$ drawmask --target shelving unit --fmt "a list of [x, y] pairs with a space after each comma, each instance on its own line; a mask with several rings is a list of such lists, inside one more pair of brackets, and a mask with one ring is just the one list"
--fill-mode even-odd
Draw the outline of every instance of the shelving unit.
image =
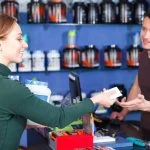
[[[23, 33], [23, 34], [27, 34], [29, 38], [29, 50], [34, 51], [39, 49], [46, 52], [50, 50], [55, 49], [61, 52], [67, 44], [67, 34], [69, 30], [73, 29], [77, 29], [77, 36], [76, 43], [79, 48], [91, 44], [95, 45], [100, 51], [100, 59], [101, 69], [86, 69], [64, 70], [52, 72], [40, 72], [22, 73], [18, 73], [22, 81], [26, 79], [31, 79], [36, 76], [39, 80], [48, 81], [49, 87], [53, 93], [60, 93], [65, 94], [69, 90], [68, 83], [68, 75], [69, 71], [76, 71], [80, 75], [81, 85], [82, 90], [88, 94], [89, 93], [94, 90], [100, 91], [104, 88], [109, 88], [110, 85], [116, 83], [120, 83], [124, 84], [128, 91], [133, 81], [137, 71], [137, 69], [126, 68], [126, 50], [132, 43], [132, 37], [135, 33], [140, 31], [140, 25], [115, 24], [98, 24], [94, 25], [88, 24], [79, 25], [71, 23], [61, 24], [48, 24], [50, 23], [42, 24], [28, 24], [24, 22], [20, 23]], [[110, 69], [104, 68], [103, 63], [103, 52], [105, 47], [111, 44], [116, 44], [122, 49], [123, 57], [123, 67], [115, 69]]]

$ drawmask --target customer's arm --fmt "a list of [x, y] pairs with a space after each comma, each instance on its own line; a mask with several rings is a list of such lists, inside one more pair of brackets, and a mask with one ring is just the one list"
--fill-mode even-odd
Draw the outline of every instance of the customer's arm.
[[130, 110], [128, 111], [133, 111], [137, 110], [146, 111], [150, 112], [150, 102], [143, 97], [145, 96], [141, 94], [137, 94], [139, 95], [134, 99], [130, 101], [126, 102], [120, 102], [120, 106], [125, 107], [123, 108]]
[[144, 95], [140, 94], [141, 93], [140, 89], [138, 85], [138, 81], [137, 80], [135, 85], [136, 85], [134, 88], [134, 92], [129, 95], [127, 102], [121, 102], [119, 103], [124, 109], [125, 110], [128, 112], [129, 111], [141, 110], [142, 111], [149, 111], [150, 113], [150, 101], [145, 99]]
[[113, 103], [111, 101], [110, 104], [108, 99], [107, 101], [107, 96], [105, 95], [94, 96], [96, 97], [91, 99], [86, 99], [81, 102], [70, 107], [65, 108], [59, 107], [55, 107], [43, 101], [38, 98], [32, 93], [30, 92], [28, 88], [18, 82], [9, 81], [14, 83], [13, 84], [13, 85], [9, 87], [10, 89], [9, 95], [6, 95], [9, 100], [6, 107], [7, 107], [8, 111], [14, 114], [14, 115], [18, 115], [31, 120], [40, 124], [53, 127], [63, 127], [67, 125], [80, 117], [84, 114], [93, 112], [94, 110], [94, 104], [99, 103], [104, 103], [103, 98], [107, 102], [105, 106], [109, 106]]
[[[130, 91], [127, 98], [128, 99], [124, 98], [122, 99], [123, 103], [125, 103], [125, 101], [130, 102], [128, 101], [132, 101], [135, 97], [136, 99], [137, 95], [141, 93], [140, 88], [138, 82], [138, 75], [137, 75]], [[111, 115], [111, 119], [116, 119], [123, 120], [128, 113], [129, 112], [129, 108], [128, 110], [125, 106], [122, 111], [120, 113], [116, 112], [113, 112]], [[120, 105], [122, 104], [121, 102]]]
[[[134, 99], [138, 96], [138, 94], [142, 93], [141, 92], [138, 81], [138, 74], [135, 79], [134, 83], [129, 93], [126, 101], [128, 102], [133, 100]], [[130, 111], [128, 109], [124, 108], [123, 110], [123, 114], [125, 115]]]

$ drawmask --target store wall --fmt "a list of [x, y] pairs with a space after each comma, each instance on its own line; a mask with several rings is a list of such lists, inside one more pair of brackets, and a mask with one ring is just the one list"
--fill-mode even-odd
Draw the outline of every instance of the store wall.
[[[100, 69], [94, 69], [90, 70], [84, 69], [72, 70], [77, 71], [80, 76], [82, 90], [88, 93], [92, 90], [100, 90], [104, 88], [108, 88], [110, 84], [117, 83], [123, 83], [127, 89], [129, 89], [134, 79], [137, 69], [130, 69], [126, 67], [126, 50], [133, 42], [132, 38], [135, 33], [140, 31], [140, 25], [110, 25], [112, 24], [106, 25], [102, 24], [96, 25], [79, 25], [81, 26], [75, 25], [62, 25], [40, 24], [21, 24], [22, 29], [24, 34], [27, 34], [29, 38], [29, 50], [33, 51], [38, 50], [48, 51], [53, 49], [57, 49], [60, 53], [67, 44], [67, 32], [71, 29], [77, 29], [77, 34], [76, 43], [79, 48], [90, 44], [94, 44], [99, 49], [100, 53], [100, 62], [101, 66]], [[68, 74], [70, 70], [63, 70], [56, 72], [24, 73], [20, 73], [21, 80], [23, 81], [27, 78], [31, 78], [36, 77], [40, 80], [48, 81], [50, 89], [54, 92], [60, 92], [64, 94], [69, 90], [68, 83]], [[116, 44], [121, 48], [123, 55], [123, 67], [116, 69], [110, 69], [104, 68], [103, 57], [103, 53], [106, 46], [112, 44]]]
[[[86, 45], [93, 44], [99, 49], [100, 53], [100, 65], [101, 65], [100, 69], [94, 69], [90, 70], [84, 69], [73, 70], [79, 74], [81, 82], [81, 86], [82, 90], [88, 93], [93, 90], [101, 90], [104, 88], [108, 88], [112, 84], [120, 83], [124, 84], [128, 91], [133, 83], [135, 76], [137, 72], [137, 69], [126, 68], [126, 51], [129, 46], [133, 43], [133, 37], [135, 33], [140, 32], [141, 25], [131, 25], [113, 24], [115, 25], [109, 24], [86, 25], [62, 24], [48, 24], [50, 23], [44, 24], [28, 24], [27, 22], [26, 5], [29, 0], [25, 0], [23, 1], [19, 1], [20, 5], [20, 11], [24, 13], [20, 13], [20, 24], [23, 30], [23, 34], [27, 34], [29, 39], [28, 46], [29, 44], [29, 51], [42, 50], [46, 52], [53, 49], [59, 50], [57, 51], [62, 52], [63, 48], [67, 45], [67, 35], [68, 31], [72, 29], [76, 29], [77, 33], [76, 44], [80, 48]], [[69, 90], [68, 81], [68, 74], [70, 70], [63, 70], [56, 72], [43, 72], [19, 73], [21, 81], [25, 82], [25, 79], [31, 79], [35, 77], [40, 80], [48, 82], [49, 86], [53, 93], [60, 93], [65, 94]], [[103, 57], [104, 48], [109, 44], [114, 44], [118, 45], [121, 49], [123, 54], [123, 67], [116, 69], [110, 69], [104, 68]], [[66, 0], [70, 3], [72, 1]]]

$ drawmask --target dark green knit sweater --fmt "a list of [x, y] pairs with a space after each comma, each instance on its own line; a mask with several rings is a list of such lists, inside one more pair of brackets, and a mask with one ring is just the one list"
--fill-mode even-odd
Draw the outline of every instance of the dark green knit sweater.
[[80, 103], [67, 108], [61, 108], [55, 107], [37, 98], [34, 94], [30, 92], [28, 88], [21, 84], [20, 82], [11, 80], [6, 77], [9, 75], [10, 71], [7, 67], [1, 64], [0, 65], [0, 150], [16, 150], [20, 140], [20, 138], [26, 126], [26, 120], [29, 119], [41, 124], [52, 127], [59, 127], [61, 128], [67, 125], [81, 116], [81, 115], [94, 111], [94, 105], [91, 100], [88, 99], [83, 101]]

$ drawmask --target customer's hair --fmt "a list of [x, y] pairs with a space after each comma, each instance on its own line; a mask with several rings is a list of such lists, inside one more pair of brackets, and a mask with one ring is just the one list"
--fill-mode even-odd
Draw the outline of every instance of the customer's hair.
[[16, 19], [5, 14], [0, 14], [0, 40], [4, 40], [8, 34], [11, 30], [16, 21]]
[[150, 9], [144, 14], [144, 18], [147, 17], [149, 17], [150, 19]]

